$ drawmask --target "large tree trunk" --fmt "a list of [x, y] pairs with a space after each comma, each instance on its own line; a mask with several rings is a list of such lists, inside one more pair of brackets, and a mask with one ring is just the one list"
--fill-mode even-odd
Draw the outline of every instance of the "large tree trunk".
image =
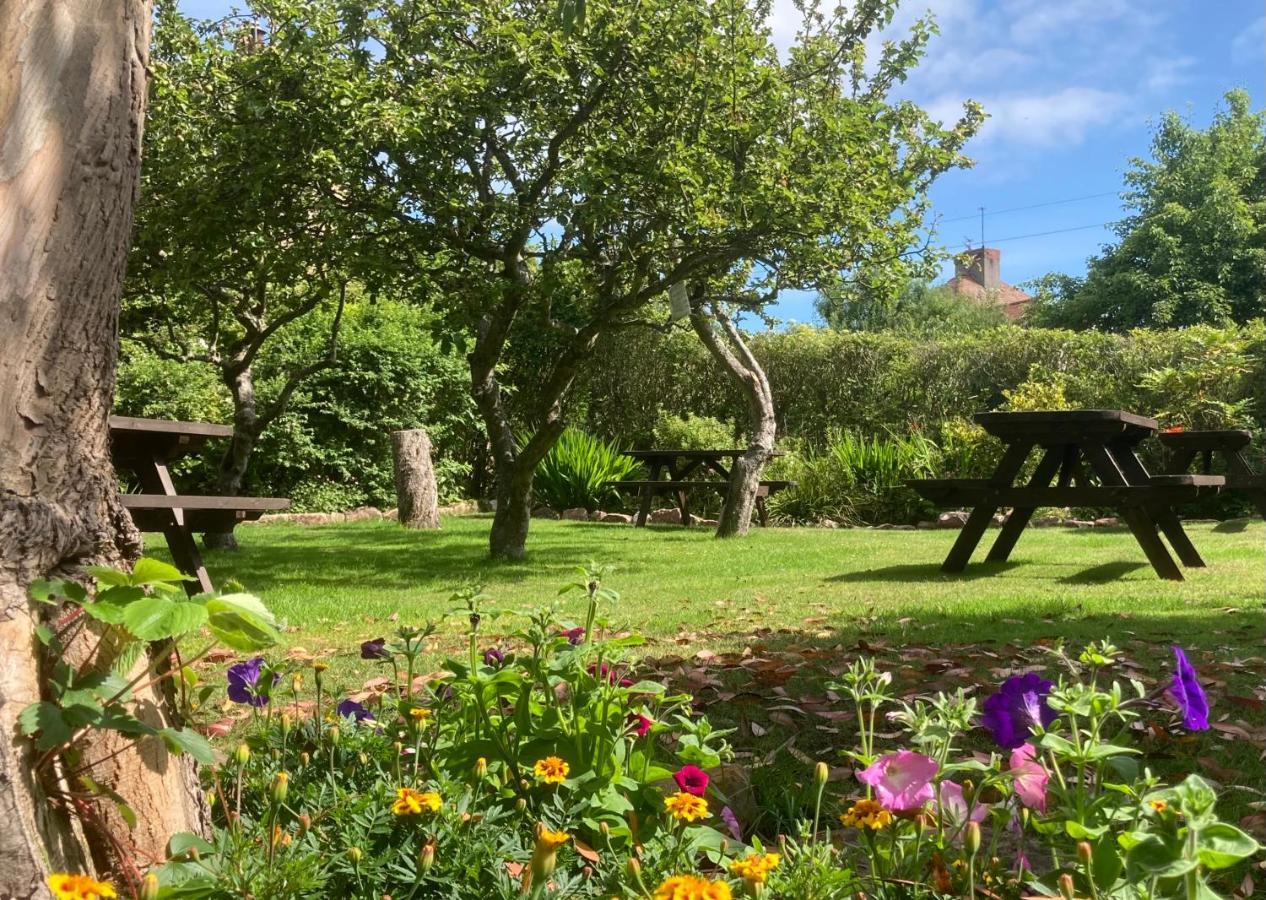
[[[234, 432], [222, 456], [217, 470], [216, 493], [220, 496], [236, 496], [240, 494], [249, 464], [260, 431], [252, 368], [248, 366], [239, 370], [225, 371], [224, 382], [229, 389], [234, 406]], [[231, 532], [208, 532], [203, 535], [204, 544], [208, 549], [238, 550], [235, 535]]]
[[429, 437], [424, 429], [413, 429], [391, 433], [394, 462], [394, 476], [397, 499], [397, 519], [401, 526], [414, 529], [438, 529], [440, 525], [437, 486], [434, 471]]
[[[746, 452], [735, 461], [725, 501], [716, 532], [717, 537], [743, 536], [748, 532], [763, 470], [775, 449], [776, 423], [771, 389], [763, 368], [750, 351], [737, 327], [718, 305], [713, 304], [711, 318], [699, 305], [690, 313], [692, 326], [713, 357], [723, 366], [733, 382], [741, 389], [747, 404], [749, 440]], [[719, 335], [713, 324], [713, 318], [722, 331]]]
[[[0, 897], [46, 896], [43, 880], [49, 870], [118, 864], [118, 847], [90, 825], [86, 844], [68, 816], [57, 785], [34, 780], [28, 741], [18, 735], [15, 718], [24, 705], [42, 698], [35, 610], [26, 593], [31, 580], [54, 573], [69, 574], [83, 563], [120, 563], [139, 555], [140, 538], [121, 504], [109, 456], [107, 427], [116, 367], [118, 310], [139, 172], [151, 11], [149, 0], [3, 0], [0, 4], [0, 414]], [[143, 826], [137, 833], [117, 832], [133, 862], [162, 854], [166, 837], [174, 830], [196, 828], [196, 785], [185, 782], [189, 771], [146, 743], [143, 750], [127, 750], [92, 774], [130, 798]], [[107, 738], [85, 748], [85, 759], [96, 759], [116, 745]], [[137, 699], [161, 707], [161, 699], [153, 695]]]

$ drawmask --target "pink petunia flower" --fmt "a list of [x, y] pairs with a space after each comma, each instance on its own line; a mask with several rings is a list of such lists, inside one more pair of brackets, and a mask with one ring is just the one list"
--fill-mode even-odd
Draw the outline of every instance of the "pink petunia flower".
[[645, 737], [649, 732], [654, 723], [652, 719], [644, 715], [636, 713], [630, 713], [626, 721], [626, 725], [637, 738]]
[[857, 776], [859, 780], [875, 789], [881, 805], [891, 812], [903, 812], [919, 810], [933, 799], [934, 791], [931, 781], [939, 769], [939, 764], [933, 759], [913, 751], [901, 750], [881, 757]]
[[1010, 758], [1010, 772], [1012, 776], [1015, 793], [1022, 804], [1041, 813], [1046, 813], [1046, 795], [1049, 778], [1049, 774], [1040, 760], [1036, 749], [1032, 744], [1026, 743], [1012, 751]]
[[694, 764], [688, 764], [672, 775], [680, 790], [686, 793], [702, 797], [706, 792], [710, 779], [706, 772]]
[[988, 806], [977, 802], [972, 805], [969, 818], [967, 804], [962, 787], [955, 782], [946, 780], [941, 782], [937, 787], [938, 795], [937, 800], [938, 814], [943, 823], [953, 829], [960, 829], [970, 820], [978, 823], [984, 820], [988, 813]]

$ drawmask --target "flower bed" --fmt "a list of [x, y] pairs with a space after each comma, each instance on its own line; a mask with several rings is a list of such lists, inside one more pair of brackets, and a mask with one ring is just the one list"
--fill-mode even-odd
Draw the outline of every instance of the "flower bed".
[[255, 658], [229, 668], [229, 697], [252, 711], [240, 743], [207, 777], [215, 828], [212, 840], [177, 834], [169, 861], [150, 872], [144, 897], [633, 898], [719, 900], [735, 897], [817, 898], [930, 896], [1215, 897], [1240, 881], [1236, 868], [1260, 850], [1253, 837], [1216, 817], [1216, 790], [1196, 773], [1168, 786], [1142, 764], [1130, 741], [1135, 728], [1204, 730], [1209, 709], [1197, 674], [1178, 647], [1169, 690], [1148, 694], [1139, 682], [1114, 678], [1117, 649], [1104, 641], [1075, 656], [1054, 652], [1059, 673], [1017, 672], [980, 702], [965, 690], [904, 702], [892, 697], [890, 676], [865, 657], [855, 660], [831, 688], [856, 718], [856, 745], [843, 751], [848, 775], [839, 778], [823, 761], [809, 773], [817, 795], [812, 815], [791, 835], [761, 835], [736, 815], [714, 772], [732, 755], [726, 736], [693, 710], [690, 698], [639, 676], [628, 655], [639, 639], [595, 637], [596, 607], [614, 595], [586, 572], [587, 615], [583, 625], [557, 619], [554, 606], [529, 614], [507, 645], [487, 646], [482, 637], [486, 598], [472, 592], [458, 596], [469, 625], [467, 653], [431, 675], [416, 672], [430, 628], [409, 628], [361, 644], [361, 655], [391, 672], [369, 696], [330, 696], [321, 662], [290, 670]]

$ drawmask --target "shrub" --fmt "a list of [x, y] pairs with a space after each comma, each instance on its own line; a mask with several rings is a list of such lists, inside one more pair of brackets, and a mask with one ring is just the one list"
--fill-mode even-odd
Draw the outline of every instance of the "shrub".
[[797, 522], [812, 522], [827, 519], [854, 524], [871, 524], [914, 521], [928, 513], [931, 507], [903, 483], [906, 479], [930, 476], [938, 467], [939, 451], [931, 441], [921, 435], [901, 436], [864, 436], [854, 431], [846, 431], [834, 437], [823, 451], [811, 450], [791, 460], [779, 473], [796, 482], [795, 486], [771, 496], [769, 503], [772, 514]]
[[533, 494], [537, 502], [557, 511], [574, 508], [583, 508], [590, 512], [621, 502], [620, 493], [607, 483], [629, 479], [638, 469], [637, 461], [622, 454], [614, 443], [608, 443], [576, 429], [567, 429], [537, 468], [533, 483]]
[[697, 416], [687, 412], [683, 417], [661, 412], [653, 431], [653, 440], [656, 447], [675, 449], [716, 449], [727, 448], [736, 443], [735, 429], [732, 425], [709, 416]]

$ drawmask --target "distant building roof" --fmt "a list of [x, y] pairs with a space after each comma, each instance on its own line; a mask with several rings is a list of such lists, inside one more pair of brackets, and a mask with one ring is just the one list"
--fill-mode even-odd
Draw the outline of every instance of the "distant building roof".
[[1000, 280], [1000, 251], [995, 248], [974, 248], [959, 256], [955, 261], [956, 275], [945, 284], [955, 294], [979, 301], [990, 300], [1001, 305], [1005, 314], [1013, 321], [1021, 318], [1033, 298], [1023, 290]]

